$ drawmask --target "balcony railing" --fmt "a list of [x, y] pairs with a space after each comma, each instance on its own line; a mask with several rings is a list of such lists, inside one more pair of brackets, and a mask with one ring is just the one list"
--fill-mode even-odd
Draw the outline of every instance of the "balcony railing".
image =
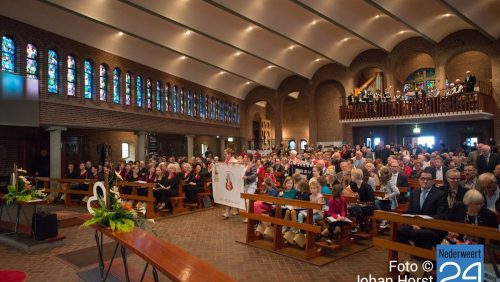
[[419, 98], [415, 99], [386, 102], [360, 103], [348, 105], [344, 105], [340, 107], [340, 121], [347, 121], [361, 119], [372, 119], [394, 117], [417, 116], [435, 116], [453, 114], [464, 114], [462, 115], [481, 113], [485, 113], [494, 114], [494, 98], [490, 95], [479, 93], [469, 93], [465, 94], [442, 97], [437, 97]]

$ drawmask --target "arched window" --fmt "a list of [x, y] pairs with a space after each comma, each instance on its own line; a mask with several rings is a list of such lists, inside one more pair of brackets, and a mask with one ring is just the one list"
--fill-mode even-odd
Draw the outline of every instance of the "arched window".
[[209, 95], [205, 96], [205, 119], [207, 119], [207, 120], [211, 118], [210, 113], [209, 100], [209, 96], [207, 96]]
[[150, 79], [147, 79], [146, 87], [147, 85], [146, 92], [146, 104], [148, 109], [152, 109], [152, 84]]
[[107, 69], [105, 65], [101, 64], [100, 67], [100, 84], [99, 82], [100, 88], [100, 95], [99, 97], [100, 101], [106, 101], [107, 97]]
[[162, 94], [161, 83], [162, 82], [158, 81], [156, 83], [156, 107], [157, 111], [162, 111], [163, 106], [162, 108], [163, 101]]
[[13, 39], [9, 37], [3, 36], [2, 39], [2, 70], [5, 71], [11, 72], [15, 72], [15, 45]]
[[178, 112], [178, 99], [177, 90], [177, 86], [176, 84], [173, 88], [173, 112], [176, 113]]
[[167, 83], [165, 86], [165, 110], [166, 112], [170, 111], [170, 85]]
[[73, 56], [68, 56], [67, 59], [67, 95], [70, 96], [76, 96], [76, 62]]
[[301, 139], [300, 144], [300, 148], [301, 150], [305, 150], [307, 146], [307, 140], [303, 139]]
[[199, 96], [199, 114], [201, 119], [204, 119], [205, 118], [204, 105], [204, 98], [202, 93], [200, 93]]
[[237, 124], [240, 124], [240, 110], [239, 105], [235, 106], [237, 107], [236, 112], [236, 120]]
[[53, 50], [49, 50], [48, 53], [48, 92], [51, 93], [58, 93], [58, 82], [59, 78], [58, 75], [58, 54]]
[[132, 85], [131, 76], [129, 72], [127, 72], [126, 75], [126, 83], [125, 104], [127, 105], [131, 105], [131, 101], [133, 99], [131, 98], [132, 94]]
[[88, 99], [92, 99], [93, 97], [93, 91], [92, 82], [93, 72], [91, 63], [89, 60], [85, 60], [84, 63], [84, 98]]
[[291, 151], [292, 150], [296, 150], [296, 144], [295, 140], [290, 140], [288, 143], [288, 145]]
[[38, 52], [36, 46], [30, 43], [26, 45], [26, 73], [27, 77], [31, 78], [38, 79], [38, 62], [37, 60], [38, 56]]
[[142, 78], [141, 76], [137, 76], [136, 79], [136, 103], [137, 107], [141, 108], [142, 106], [142, 99], [143, 95], [142, 86]]
[[120, 70], [117, 68], [116, 67], [113, 71], [113, 102], [116, 104], [120, 104]]
[[411, 91], [419, 89], [428, 90], [432, 88], [435, 84], [435, 68], [422, 68], [415, 71], [409, 75], [406, 79], [404, 83], [403, 90], [405, 92]]
[[180, 93], [180, 112], [181, 114], [185, 114], [185, 103], [184, 105], [185, 101], [184, 90], [185, 89], [181, 88]]
[[189, 90], [187, 90], [187, 95], [186, 93], [187, 99], [187, 114], [188, 116], [192, 116], [192, 100], [191, 91]]
[[211, 114], [211, 119], [214, 120], [215, 120], [215, 99], [212, 95], [210, 102]]
[[194, 92], [193, 95], [193, 115], [194, 117], [198, 117], [198, 96], [196, 92]]

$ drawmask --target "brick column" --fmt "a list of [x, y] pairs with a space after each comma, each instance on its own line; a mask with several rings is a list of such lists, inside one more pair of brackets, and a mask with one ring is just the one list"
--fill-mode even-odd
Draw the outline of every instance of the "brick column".
[[193, 157], [194, 153], [194, 135], [185, 135], [185, 136], [187, 139], [187, 153], [188, 159], [192, 157]]
[[137, 137], [137, 145], [136, 156], [136, 160], [145, 160], [146, 154], [146, 133], [141, 131], [136, 133]]

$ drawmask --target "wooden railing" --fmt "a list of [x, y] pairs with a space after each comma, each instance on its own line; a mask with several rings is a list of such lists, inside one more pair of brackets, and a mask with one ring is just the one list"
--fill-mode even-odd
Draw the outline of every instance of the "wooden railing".
[[[274, 229], [273, 250], [276, 251], [285, 247], [285, 245], [282, 232], [281, 233], [282, 226], [292, 227], [301, 230], [306, 231], [307, 237], [304, 252], [304, 254], [299, 258], [308, 260], [321, 255], [321, 253], [315, 245], [314, 236], [321, 232], [321, 226], [313, 224], [313, 209], [322, 210], [322, 204], [314, 203], [303, 201], [287, 199], [262, 195], [248, 194], [242, 193], [240, 198], [249, 200], [249, 212], [240, 212], [240, 217], [248, 218], [246, 240], [247, 244], [260, 239], [255, 233], [255, 225], [258, 221], [267, 222], [274, 224]], [[307, 216], [306, 223], [299, 223], [294, 221], [281, 219], [281, 207], [287, 205], [307, 209]], [[270, 202], [275, 204], [275, 217], [271, 217], [266, 215], [259, 215], [254, 213], [254, 201]]]
[[471, 113], [480, 111], [494, 114], [494, 107], [495, 103], [492, 96], [481, 93], [470, 93], [443, 97], [436, 97], [420, 98], [403, 101], [365, 103], [361, 103], [340, 106], [340, 120], [345, 120], [388, 117], [399, 116], [441, 114], [459, 112]]
[[498, 229], [455, 222], [435, 219], [426, 219], [415, 217], [410, 218], [397, 213], [381, 211], [376, 210], [374, 214], [373, 218], [379, 220], [388, 220], [391, 224], [391, 228], [390, 240], [376, 237], [373, 238], [373, 242], [375, 246], [378, 246], [389, 250], [388, 260], [398, 260], [398, 252], [404, 252], [408, 254], [432, 260], [436, 260], [436, 249], [431, 250], [404, 244], [398, 242], [398, 228], [400, 224], [417, 225], [422, 228], [426, 228], [469, 235], [485, 239], [485, 244], [489, 244], [493, 240], [498, 240], [500, 237], [500, 233]]

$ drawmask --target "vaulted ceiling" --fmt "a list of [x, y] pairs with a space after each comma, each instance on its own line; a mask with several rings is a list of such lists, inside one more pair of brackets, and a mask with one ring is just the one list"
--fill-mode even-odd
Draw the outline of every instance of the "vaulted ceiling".
[[465, 29], [476, 29], [491, 40], [498, 40], [500, 36], [500, 1], [494, 0], [287, 0], [73, 0], [49, 0], [45, 1], [25, 0], [2, 0], [1, 14], [143, 64], [244, 100], [249, 91], [258, 86], [276, 89], [285, 78], [294, 75], [310, 79], [316, 71], [324, 65], [334, 63], [347, 67], [357, 55], [368, 49], [380, 49], [389, 53], [399, 42], [418, 35], [435, 44], [451, 33]]

